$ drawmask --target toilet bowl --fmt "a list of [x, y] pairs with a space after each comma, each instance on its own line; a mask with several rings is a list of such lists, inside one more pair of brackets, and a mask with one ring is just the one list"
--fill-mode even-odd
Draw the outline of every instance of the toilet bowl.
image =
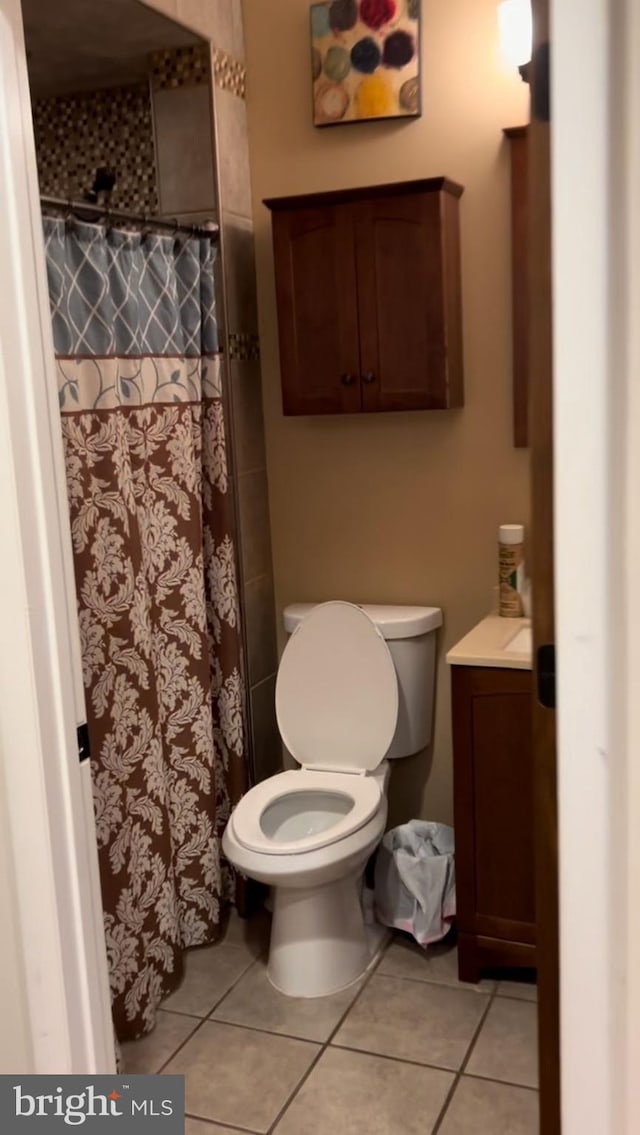
[[[273, 985], [287, 995], [314, 998], [332, 993], [359, 979], [369, 965], [382, 934], [365, 924], [361, 901], [363, 869], [384, 833], [387, 814], [387, 787], [390, 766], [384, 755], [391, 753], [399, 722], [400, 697], [397, 667], [384, 635], [367, 610], [349, 603], [336, 601], [310, 606], [298, 620], [281, 659], [276, 686], [276, 714], [283, 743], [301, 768], [276, 774], [250, 789], [233, 811], [223, 837], [223, 853], [240, 872], [273, 888], [273, 918], [267, 974]], [[414, 608], [430, 614], [431, 626], [422, 626], [422, 637], [429, 636], [442, 617], [436, 608]]]

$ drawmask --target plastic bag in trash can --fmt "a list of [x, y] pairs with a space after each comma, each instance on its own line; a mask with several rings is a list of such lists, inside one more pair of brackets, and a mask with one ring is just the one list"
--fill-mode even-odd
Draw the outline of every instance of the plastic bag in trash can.
[[383, 924], [411, 933], [418, 943], [425, 946], [444, 937], [450, 929], [450, 921], [456, 914], [455, 880], [454, 829], [446, 825], [420, 820], [413, 820], [386, 833], [379, 848], [375, 868], [375, 901], [377, 917]]

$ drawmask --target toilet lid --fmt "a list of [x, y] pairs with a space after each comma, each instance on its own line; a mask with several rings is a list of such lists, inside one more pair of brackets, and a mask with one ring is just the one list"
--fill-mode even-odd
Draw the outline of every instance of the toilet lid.
[[395, 668], [388, 646], [374, 623], [362, 609], [349, 603], [333, 601], [314, 606], [298, 626], [287, 643], [279, 667], [276, 688], [276, 713], [281, 736], [289, 752], [303, 767], [348, 772], [363, 772], [375, 769], [384, 757], [394, 736], [398, 713], [398, 690]]

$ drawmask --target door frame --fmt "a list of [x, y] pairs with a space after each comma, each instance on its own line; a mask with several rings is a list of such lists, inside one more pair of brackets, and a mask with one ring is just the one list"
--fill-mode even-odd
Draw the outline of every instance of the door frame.
[[85, 718], [69, 524], [33, 132], [20, 0], [0, 0], [0, 363], [0, 585], [3, 603], [0, 648], [0, 791], [7, 818], [8, 858], [16, 916], [15, 938], [21, 958], [25, 1016], [32, 1067], [4, 1068], [0, 1071], [52, 1073], [104, 1073], [116, 1070], [89, 766], [79, 764], [76, 728]]
[[640, 331], [635, 314], [640, 309], [640, 141], [637, 136], [640, 89], [637, 61], [640, 44], [640, 13], [633, 0], [551, 0], [552, 83], [552, 155], [555, 573], [558, 710], [557, 718], [559, 834], [562, 1134], [630, 1135], [637, 1130], [640, 1105], [640, 971], [635, 958], [640, 938], [640, 463]]

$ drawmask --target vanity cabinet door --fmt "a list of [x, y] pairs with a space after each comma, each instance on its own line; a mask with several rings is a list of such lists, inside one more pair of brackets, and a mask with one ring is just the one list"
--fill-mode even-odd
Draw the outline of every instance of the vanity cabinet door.
[[452, 671], [456, 857], [460, 978], [476, 981], [482, 968], [501, 965], [535, 966], [534, 798], [532, 723], [532, 678], [531, 671], [453, 666]]
[[316, 414], [360, 411], [361, 407], [360, 361], [355, 250], [351, 206], [335, 204], [274, 213], [273, 228], [283, 404], [284, 414]]

